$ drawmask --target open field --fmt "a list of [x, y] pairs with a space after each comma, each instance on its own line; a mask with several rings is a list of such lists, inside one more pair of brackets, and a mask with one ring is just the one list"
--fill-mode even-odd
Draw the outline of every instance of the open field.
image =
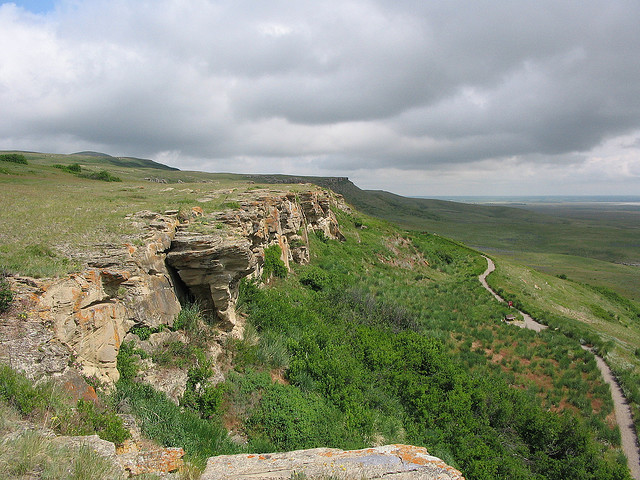
[[[0, 269], [37, 277], [61, 275], [78, 269], [78, 261], [95, 251], [96, 247], [115, 242], [134, 241], [135, 230], [125, 216], [143, 210], [150, 210], [160, 212], [198, 206], [206, 213], [219, 211], [234, 205], [240, 192], [260, 187], [232, 174], [211, 174], [200, 172], [186, 172], [142, 166], [139, 159], [129, 166], [126, 160], [96, 156], [39, 154], [25, 153], [28, 165], [0, 162], [0, 199], [2, 206], [0, 213]], [[53, 167], [54, 164], [68, 165], [79, 163], [83, 172], [97, 172], [105, 169], [123, 182], [104, 182], [81, 177]], [[168, 183], [158, 183], [144, 178], [160, 179]], [[296, 185], [282, 187], [288, 190], [303, 187]]]
[[522, 264], [541, 272], [556, 276], [565, 276], [569, 279], [584, 283], [603, 286], [614, 290], [622, 295], [640, 302], [640, 267], [619, 264], [578, 256], [552, 253], [495, 251], [487, 248], [486, 252], [496, 257]]

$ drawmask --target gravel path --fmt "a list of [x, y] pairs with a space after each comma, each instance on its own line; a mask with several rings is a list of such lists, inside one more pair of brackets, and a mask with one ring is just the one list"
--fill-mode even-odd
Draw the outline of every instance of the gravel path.
[[[597, 355], [588, 347], [582, 345], [582, 348], [589, 351], [594, 354], [599, 369], [606, 383], [610, 386], [616, 419], [618, 425], [620, 429], [622, 449], [627, 457], [629, 467], [632, 477], [636, 480], [640, 480], [640, 451], [638, 448], [638, 440], [632, 419], [631, 410], [629, 405], [618, 383], [603, 358]], [[479, 276], [479, 279], [484, 288], [488, 290], [498, 301], [505, 302], [505, 300], [492, 290], [486, 281], [486, 277], [495, 270], [495, 264], [491, 259], [485, 256], [488, 264], [487, 268], [484, 273]], [[540, 332], [548, 327], [533, 320], [529, 315], [517, 310], [524, 317], [524, 322], [517, 322], [519, 326]]]

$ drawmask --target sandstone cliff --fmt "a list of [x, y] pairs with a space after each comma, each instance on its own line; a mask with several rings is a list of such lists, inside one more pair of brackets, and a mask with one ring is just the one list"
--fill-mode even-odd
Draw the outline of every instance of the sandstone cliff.
[[[4, 318], [0, 325], [0, 359], [34, 379], [49, 376], [60, 377], [74, 398], [98, 401], [94, 391], [81, 376], [93, 377], [107, 386], [118, 380], [117, 357], [124, 338], [133, 339], [141, 350], [151, 353], [169, 342], [188, 342], [182, 332], [158, 327], [171, 327], [184, 302], [196, 301], [215, 318], [220, 337], [242, 335], [242, 323], [235, 310], [239, 281], [246, 276], [262, 277], [265, 248], [279, 244], [285, 266], [310, 262], [309, 236], [318, 232], [321, 238], [344, 240], [332, 208], [350, 211], [340, 196], [320, 190], [278, 194], [263, 189], [238, 194], [232, 208], [206, 215], [199, 206], [186, 211], [139, 212], [127, 218], [140, 234], [127, 243], [98, 246], [101, 252], [84, 262], [83, 270], [63, 278], [39, 280], [16, 276], [10, 279], [21, 314]], [[308, 478], [325, 478], [328, 474], [340, 478], [463, 479], [460, 473], [419, 447], [394, 445], [355, 451], [343, 451], [325, 448], [277, 454], [221, 456], [210, 458], [202, 478], [278, 478], [287, 479], [302, 473]], [[179, 448], [158, 448], [136, 435], [119, 448], [96, 437], [57, 437], [55, 442], [85, 444], [111, 459], [117, 468], [128, 474], [174, 471], [182, 465], [183, 450]], [[164, 372], [147, 359], [150, 366], [139, 378], [166, 392], [175, 402], [184, 393], [187, 373], [176, 369]], [[145, 340], [132, 333], [132, 327], [145, 327], [154, 332]], [[214, 359], [222, 350], [221, 344], [213, 344], [208, 352]]]
[[[309, 261], [308, 234], [319, 229], [327, 238], [342, 239], [331, 205], [345, 209], [341, 199], [325, 191], [275, 194], [264, 189], [239, 194], [235, 208], [207, 215], [198, 206], [186, 211], [167, 211], [162, 214], [146, 211], [129, 216], [129, 220], [140, 233], [133, 242], [117, 245], [102, 245], [99, 253], [86, 262], [85, 269], [66, 278], [39, 280], [13, 277], [13, 286], [25, 303], [23, 318], [15, 319], [0, 341], [12, 364], [35, 378], [48, 374], [61, 374], [71, 365], [79, 368], [83, 374], [109, 384], [119, 379], [116, 362], [121, 343], [133, 326], [156, 328], [162, 325], [171, 326], [185, 301], [199, 302], [216, 320], [219, 331], [241, 337], [242, 329], [235, 312], [239, 281], [244, 277], [261, 274], [265, 248], [273, 244], [281, 245], [283, 261], [288, 269], [291, 262], [304, 263]], [[33, 333], [18, 339], [8, 332], [30, 329]], [[37, 338], [29, 348], [22, 348], [29, 339]], [[33, 362], [34, 350], [40, 352], [39, 362]], [[44, 369], [36, 365], [49, 365]]]

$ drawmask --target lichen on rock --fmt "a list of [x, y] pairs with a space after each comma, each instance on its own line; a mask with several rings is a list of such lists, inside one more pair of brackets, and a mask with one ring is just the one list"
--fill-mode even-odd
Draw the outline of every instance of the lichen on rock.
[[373, 480], [387, 478], [399, 480], [465, 480], [461, 473], [438, 458], [431, 456], [425, 448], [407, 445], [388, 445], [359, 450], [345, 451], [337, 449], [320, 448], [280, 453], [227, 455], [210, 458], [200, 480], [288, 480], [298, 475], [308, 479], [318, 478], [363, 479]]

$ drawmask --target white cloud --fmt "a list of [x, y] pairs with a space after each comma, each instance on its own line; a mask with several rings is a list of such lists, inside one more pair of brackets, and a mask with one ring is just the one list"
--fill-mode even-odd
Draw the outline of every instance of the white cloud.
[[640, 34], [635, 20], [640, 14], [640, 4], [632, 0], [587, 0], [579, 5], [549, 1], [533, 4], [493, 1], [446, 3], [370, 0], [316, 2], [173, 0], [150, 2], [62, 0], [47, 15], [35, 15], [11, 4], [0, 5], [0, 106], [11, 115], [0, 115], [0, 147], [65, 152], [84, 149], [155, 158], [183, 168], [350, 175], [368, 185], [415, 195], [424, 187], [457, 191], [516, 191], [514, 180], [532, 193], [563, 189], [562, 178], [575, 190], [611, 193], [616, 181], [625, 189], [640, 191], [636, 150], [622, 148], [618, 142], [636, 140], [622, 136], [640, 129]]

